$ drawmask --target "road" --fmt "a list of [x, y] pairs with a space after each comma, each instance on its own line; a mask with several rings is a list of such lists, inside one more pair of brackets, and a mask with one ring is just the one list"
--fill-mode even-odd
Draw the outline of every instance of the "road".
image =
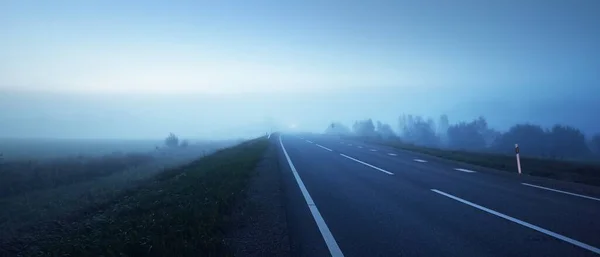
[[279, 165], [282, 172], [282, 180], [291, 248], [295, 256], [600, 256], [600, 190], [593, 187], [496, 171], [401, 150], [323, 135], [309, 134], [297, 135], [275, 134], [268, 139], [279, 148]]

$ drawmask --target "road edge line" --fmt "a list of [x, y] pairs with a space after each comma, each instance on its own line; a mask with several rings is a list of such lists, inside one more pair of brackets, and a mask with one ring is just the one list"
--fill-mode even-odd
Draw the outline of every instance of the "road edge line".
[[280, 134], [279, 138], [279, 142], [287, 161], [290, 168], [299, 187], [312, 215], [332, 257], [342, 257], [344, 256], [336, 241], [324, 220], [304, 184], [300, 177], [287, 152], [283, 144], [282, 139]]

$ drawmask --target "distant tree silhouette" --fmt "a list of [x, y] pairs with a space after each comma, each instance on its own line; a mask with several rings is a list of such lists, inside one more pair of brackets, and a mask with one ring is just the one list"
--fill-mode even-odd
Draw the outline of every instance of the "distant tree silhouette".
[[439, 146], [439, 139], [435, 132], [435, 125], [432, 119], [428, 119], [426, 122], [421, 116], [404, 115], [399, 118], [399, 122], [401, 134], [401, 138], [408, 142], [420, 145], [428, 146], [433, 147]]
[[187, 148], [189, 145], [189, 141], [187, 140], [182, 140], [180, 144], [180, 147], [185, 148]]
[[[374, 125], [372, 119], [356, 121], [352, 127], [352, 132], [356, 135], [366, 137], [376, 137], [387, 140], [400, 137], [405, 142], [432, 147], [445, 147], [473, 151], [482, 151], [513, 154], [515, 144], [519, 144], [522, 155], [556, 158], [581, 159], [591, 158], [595, 154], [600, 157], [600, 133], [593, 136], [587, 141], [582, 131], [574, 127], [565, 125], [555, 125], [550, 130], [534, 124], [515, 124], [507, 131], [503, 133], [490, 128], [485, 117], [481, 116], [469, 122], [459, 122], [455, 124], [450, 124], [448, 116], [444, 114], [439, 116], [437, 124], [429, 117], [426, 121], [422, 116], [403, 114], [398, 117], [398, 131], [397, 135], [389, 125], [379, 121]], [[332, 130], [333, 124], [328, 130]], [[343, 130], [347, 129], [340, 125]]]
[[514, 145], [519, 144], [522, 155], [539, 156], [548, 156], [548, 139], [547, 135], [542, 127], [538, 125], [528, 124], [517, 124], [512, 127], [505, 133], [497, 139], [493, 146], [493, 150], [504, 153], [512, 153], [514, 150]]
[[177, 147], [179, 144], [179, 139], [175, 134], [171, 133], [170, 134], [165, 140], [165, 145], [168, 147]]
[[457, 124], [450, 126], [447, 131], [448, 141], [448, 146], [451, 148], [467, 150], [481, 150], [485, 149], [487, 145], [485, 136], [489, 131], [487, 126], [487, 122], [484, 117], [479, 117], [479, 118], [470, 122], [461, 122]]
[[371, 118], [366, 120], [360, 121], [356, 121], [353, 126], [353, 131], [356, 135], [366, 137], [376, 137], [375, 127]]
[[592, 136], [590, 142], [590, 147], [594, 153], [600, 155], [600, 133]]
[[347, 135], [349, 135], [351, 132], [350, 128], [343, 124], [338, 122], [333, 122], [326, 128], [325, 133], [328, 134]]
[[376, 132], [380, 138], [385, 139], [390, 139], [395, 138], [397, 137], [393, 130], [389, 124], [381, 123], [383, 122], [378, 121], [377, 123]]
[[585, 136], [579, 129], [572, 127], [564, 125], [556, 125], [548, 132], [548, 146], [549, 156], [555, 158], [571, 158], [589, 156], [591, 152], [586, 143]]
[[440, 139], [440, 144], [446, 146], [447, 146], [447, 135], [448, 129], [450, 125], [448, 115], [444, 114], [440, 116], [437, 124], [437, 128], [436, 133]]

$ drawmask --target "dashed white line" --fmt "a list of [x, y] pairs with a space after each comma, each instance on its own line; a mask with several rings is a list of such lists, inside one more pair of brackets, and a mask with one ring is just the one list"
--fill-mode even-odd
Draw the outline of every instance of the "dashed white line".
[[469, 173], [475, 173], [476, 171], [465, 169], [459, 168], [455, 168], [455, 170]]
[[348, 144], [348, 146], [352, 146], [352, 144]]
[[358, 148], [364, 148], [362, 146], [358, 146]]
[[524, 185], [537, 188], [546, 190], [551, 191], [557, 192], [570, 195], [584, 198], [592, 200], [600, 201], [600, 199], [598, 198], [593, 197], [579, 194], [569, 192], [560, 190], [554, 189], [549, 188], [535, 185], [526, 183], [521, 183]]
[[330, 149], [321, 145], [317, 144], [316, 143], [317, 146], [324, 149], [330, 151], [334, 151]]
[[393, 153], [388, 153], [388, 155], [393, 156], [397, 156], [397, 154]]
[[415, 162], [426, 163], [428, 162], [426, 160], [418, 159], [414, 159]]
[[537, 226], [515, 218], [487, 208], [468, 201], [455, 196], [449, 194], [435, 189], [431, 189], [432, 191], [452, 199], [483, 211], [513, 222], [545, 234], [547, 235], [574, 245], [598, 254], [600, 254], [600, 249], [568, 237], [559, 234]]
[[370, 151], [374, 152], [378, 150], [375, 149], [370, 149]]
[[394, 173], [388, 171], [370, 164], [367, 163], [354, 158], [346, 155], [344, 154], [339, 154], [342, 156], [349, 159], [362, 164], [364, 165], [380, 171], [385, 173], [389, 175], [394, 175]]
[[344, 256], [336, 241], [324, 220], [300, 177], [291, 160], [285, 149], [280, 136], [279, 141], [284, 154], [296, 181], [302, 193], [312, 215], [327, 246], [331, 256], [338, 257], [342, 257]]
[[312, 141], [308, 140], [306, 140], [306, 142], [310, 143], [314, 143]]

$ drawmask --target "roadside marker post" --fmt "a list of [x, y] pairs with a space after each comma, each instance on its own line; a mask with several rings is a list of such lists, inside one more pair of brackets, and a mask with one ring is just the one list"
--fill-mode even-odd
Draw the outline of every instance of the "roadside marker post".
[[517, 161], [518, 173], [520, 174], [522, 173], [520, 161], [519, 149], [519, 145], [517, 144], [515, 144], [516, 159]]

